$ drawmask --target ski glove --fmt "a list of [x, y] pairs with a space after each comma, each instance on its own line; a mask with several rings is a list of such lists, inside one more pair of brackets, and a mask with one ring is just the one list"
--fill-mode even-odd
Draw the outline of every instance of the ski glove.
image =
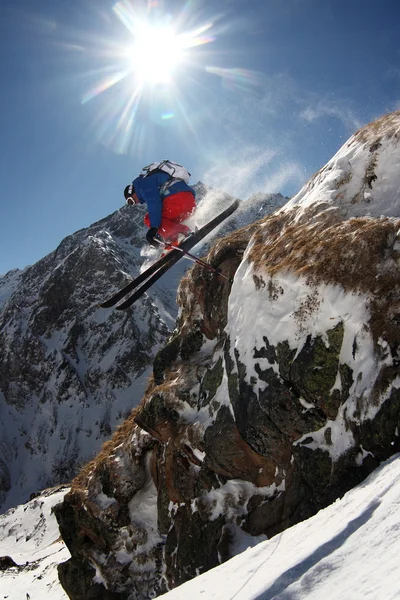
[[158, 228], [151, 227], [148, 231], [146, 235], [146, 239], [149, 244], [154, 247], [159, 247], [160, 245], [157, 240], [161, 241], [162, 243], [162, 239], [158, 234]]

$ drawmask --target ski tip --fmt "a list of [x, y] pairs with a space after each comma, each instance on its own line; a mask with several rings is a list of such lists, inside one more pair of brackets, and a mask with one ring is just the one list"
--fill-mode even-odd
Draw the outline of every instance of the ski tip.
[[98, 307], [103, 308], [109, 308], [113, 305], [107, 302], [103, 302], [105, 303], [100, 303], [99, 302]]
[[115, 306], [115, 310], [120, 311], [128, 310], [127, 309], [128, 307], [129, 309], [130, 303], [127, 307], [124, 302], [123, 304], [119, 305], [120, 306]]

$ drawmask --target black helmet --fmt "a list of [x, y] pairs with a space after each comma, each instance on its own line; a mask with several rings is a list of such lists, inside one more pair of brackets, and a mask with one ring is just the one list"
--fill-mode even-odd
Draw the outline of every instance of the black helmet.
[[133, 185], [132, 183], [125, 187], [124, 192], [124, 196], [127, 201], [128, 201], [129, 198], [133, 198], [132, 197], [135, 192], [135, 190]]

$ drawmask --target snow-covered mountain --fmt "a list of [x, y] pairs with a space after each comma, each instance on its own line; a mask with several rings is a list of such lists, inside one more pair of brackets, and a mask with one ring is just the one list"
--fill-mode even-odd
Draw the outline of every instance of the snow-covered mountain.
[[[174, 327], [177, 311], [175, 299], [177, 286], [189, 263], [182, 261], [162, 279], [135, 307], [124, 313], [99, 308], [98, 303], [139, 273], [145, 259], [141, 255], [145, 231], [142, 223], [144, 211], [141, 207], [123, 207], [108, 217], [66, 238], [55, 251], [27, 269], [10, 271], [0, 279], [0, 507], [4, 510], [27, 500], [31, 494], [49, 486], [70, 481], [82, 465], [96, 454], [115, 428], [142, 398], [155, 355]], [[197, 187], [200, 206], [193, 224], [201, 224], [232, 201], [231, 197], [199, 183]], [[244, 202], [239, 215], [240, 224], [245, 225], [254, 220], [255, 210], [265, 214], [287, 201], [281, 195], [268, 196], [268, 206], [261, 197], [255, 209], [252, 202]], [[239, 226], [237, 218], [228, 227]], [[214, 235], [221, 235], [221, 228]], [[204, 245], [197, 248], [200, 253]]]
[[[178, 293], [179, 315], [175, 331], [153, 360], [153, 378], [141, 402], [101, 451], [81, 472], [55, 513], [72, 558], [59, 568], [62, 583], [72, 599], [91, 596], [95, 582], [97, 599], [116, 598], [133, 600], [155, 597], [218, 565], [234, 555], [242, 537], [276, 536], [325, 508], [354, 487], [391, 455], [400, 450], [400, 376], [399, 371], [400, 307], [400, 178], [396, 166], [400, 161], [400, 112], [386, 116], [357, 132], [316, 176], [282, 209], [216, 241], [206, 258], [227, 277], [215, 278], [196, 265], [182, 279]], [[301, 556], [307, 558], [307, 546], [299, 548]]]
[[55, 251], [22, 273], [2, 309], [0, 317], [0, 343], [2, 350], [0, 358], [0, 499], [4, 509], [28, 499], [31, 493], [49, 486], [71, 480], [78, 466], [93, 456], [111, 433], [114, 427], [140, 399], [155, 351], [168, 335], [168, 328], [149, 299], [145, 298], [133, 314], [118, 314], [98, 308], [97, 303], [114, 288], [127, 282], [131, 273], [138, 272], [141, 263], [140, 250], [142, 229], [137, 215], [132, 218], [125, 207], [106, 219], [65, 239]]

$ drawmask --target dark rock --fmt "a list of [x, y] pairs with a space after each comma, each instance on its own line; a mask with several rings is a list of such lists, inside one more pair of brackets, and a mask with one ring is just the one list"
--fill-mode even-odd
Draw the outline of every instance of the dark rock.
[[221, 384], [224, 372], [222, 358], [219, 358], [215, 365], [208, 369], [201, 382], [199, 394], [199, 404], [204, 406], [210, 403], [214, 397], [218, 389]]
[[179, 417], [178, 412], [165, 406], [162, 396], [156, 395], [145, 403], [140, 412], [135, 419], [137, 424], [146, 431], [162, 441], [166, 441], [171, 433]]
[[83, 502], [80, 494], [71, 492], [64, 497], [64, 501], [53, 508], [53, 511], [57, 519], [61, 535], [68, 547], [72, 555], [77, 554], [81, 555], [83, 550], [87, 548], [91, 548], [94, 543], [99, 551], [107, 551], [113, 544], [116, 539], [117, 532], [115, 525], [109, 526], [99, 519], [96, 513], [100, 511], [91, 503], [89, 511], [88, 504]]
[[155, 383], [158, 384], [162, 383], [164, 379], [164, 373], [172, 364], [177, 358], [179, 353], [180, 345], [180, 340], [178, 336], [174, 336], [157, 354], [154, 360], [153, 365], [153, 375]]
[[93, 579], [95, 575], [95, 571], [88, 561], [83, 559], [72, 558], [58, 566], [58, 573], [60, 582], [70, 598], [74, 600], [128, 600], [128, 594], [121, 594], [108, 590], [102, 585], [98, 583], [93, 583]]
[[[177, 328], [165, 348], [158, 353], [154, 366], [154, 378], [135, 417], [135, 425], [117, 433], [86, 476], [57, 513], [61, 530], [74, 559], [71, 568], [84, 584], [75, 591], [69, 577], [64, 577], [74, 600], [95, 592], [90, 565], [97, 565], [109, 593], [128, 594], [130, 599], [149, 598], [181, 584], [228, 558], [234, 533], [239, 527], [251, 535], [272, 536], [309, 517], [347, 492], [390, 454], [400, 450], [400, 391], [397, 385], [400, 328], [396, 322], [399, 300], [398, 250], [394, 250], [399, 224], [392, 219], [357, 218], [341, 220], [341, 209], [362, 201], [369, 179], [364, 179], [354, 198], [343, 198], [341, 186], [355, 180], [352, 173], [345, 171], [337, 184], [337, 206], [295, 206], [292, 212], [283, 211], [219, 240], [206, 259], [229, 277], [233, 276], [246, 250], [245, 284], [257, 297], [259, 311], [275, 311], [279, 316], [283, 294], [293, 302], [293, 311], [283, 316], [277, 331], [263, 331], [263, 317], [257, 318], [253, 349], [245, 332], [234, 332], [232, 311], [243, 309], [230, 299], [231, 281], [214, 277], [196, 265], [182, 281], [178, 295], [181, 308]], [[359, 315], [325, 316], [315, 322], [324, 301], [321, 284], [334, 285], [341, 293], [368, 297], [370, 321]], [[282, 273], [305, 280], [301, 293], [286, 283]], [[365, 362], [361, 353], [366, 339], [373, 349]], [[132, 476], [124, 479], [116, 467], [121, 461]], [[286, 316], [291, 325], [286, 340], [284, 326]], [[327, 321], [331, 328], [315, 335]], [[367, 176], [375, 171], [370, 160]], [[116, 558], [127, 557], [124, 566]], [[312, 184], [325, 176], [323, 170]], [[374, 145], [369, 139], [366, 152]], [[370, 264], [375, 260], [376, 273]]]
[[18, 564], [9, 556], [8, 555], [0, 557], [0, 571], [4, 571], [11, 568], [15, 567], [18, 568]]
[[195, 329], [184, 336], [181, 342], [180, 349], [180, 354], [183, 360], [189, 360], [194, 354], [200, 350], [203, 344], [203, 335], [200, 329]]
[[175, 587], [212, 568], [219, 564], [218, 549], [222, 534], [224, 520], [221, 516], [212, 521], [203, 521], [197, 512], [193, 513], [190, 504], [179, 507], [175, 516], [173, 526], [168, 534], [165, 548], [166, 568], [166, 577], [170, 588]]
[[341, 321], [335, 328], [327, 332], [328, 345], [319, 337], [313, 339], [309, 336], [304, 346], [292, 364], [290, 370], [290, 377], [294, 386], [306, 401], [321, 409], [328, 418], [335, 419], [337, 415], [340, 404], [345, 401], [347, 397], [342, 398], [340, 394], [331, 395], [331, 390], [335, 383], [339, 366], [339, 358], [343, 337], [343, 325]]
[[355, 433], [357, 439], [362, 446], [365, 452], [369, 452], [378, 464], [382, 461], [387, 459], [393, 454], [400, 451], [400, 389], [393, 389], [390, 397], [386, 400], [373, 420], [367, 420], [362, 423]]
[[218, 411], [216, 420], [212, 426], [208, 427], [205, 433], [204, 444], [206, 454], [205, 463], [211, 471], [228, 478], [238, 478], [252, 482], [259, 486], [268, 485], [273, 483], [276, 464], [274, 460], [269, 460], [253, 450], [249, 444], [242, 438], [228, 407], [222, 406]]

